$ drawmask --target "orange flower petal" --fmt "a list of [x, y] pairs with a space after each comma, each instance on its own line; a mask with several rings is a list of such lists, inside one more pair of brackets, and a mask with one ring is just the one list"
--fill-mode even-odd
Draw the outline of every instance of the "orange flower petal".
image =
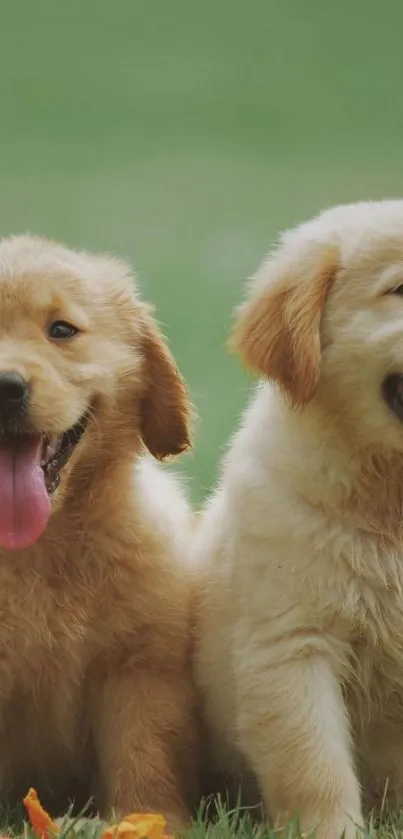
[[58, 827], [41, 805], [36, 792], [32, 787], [23, 801], [23, 803], [27, 811], [30, 822], [34, 832], [39, 839], [51, 839], [51, 836], [59, 833], [60, 832]]
[[165, 820], [162, 815], [147, 813], [142, 814], [132, 814], [125, 816], [123, 820], [117, 824], [109, 826], [102, 834], [101, 839], [166, 839], [164, 832]]
[[161, 839], [164, 835], [164, 829], [166, 822], [162, 815], [158, 814], [145, 813], [143, 814], [132, 814], [126, 817], [124, 820], [134, 826], [138, 835], [139, 839]]

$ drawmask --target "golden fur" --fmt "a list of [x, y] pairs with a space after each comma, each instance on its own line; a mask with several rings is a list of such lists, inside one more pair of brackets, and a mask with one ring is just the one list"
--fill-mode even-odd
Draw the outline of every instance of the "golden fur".
[[204, 698], [211, 770], [256, 776], [266, 808], [279, 825], [299, 810], [303, 831], [317, 827], [317, 839], [338, 839], [345, 828], [347, 839], [353, 837], [366, 809], [382, 796], [387, 783], [392, 804], [403, 803], [403, 427], [382, 396], [384, 377], [403, 371], [403, 200], [338, 207], [288, 233], [265, 262], [239, 315], [232, 341], [245, 360], [265, 378], [256, 393], [225, 459], [219, 487], [201, 517], [194, 551], [203, 577], [195, 671]]
[[[0, 793], [20, 796], [32, 783], [45, 801], [49, 794], [59, 803], [62, 795], [93, 795], [102, 814], [149, 810], [163, 812], [172, 828], [186, 822], [196, 793], [198, 758], [196, 702], [190, 674], [192, 587], [188, 562], [190, 510], [177, 482], [153, 462], [144, 447], [160, 460], [189, 446], [189, 407], [186, 389], [151, 313], [135, 294], [131, 272], [125, 263], [105, 256], [79, 253], [38, 237], [24, 236], [0, 241], [0, 370], [18, 370], [31, 385], [30, 416], [37, 430], [58, 434], [70, 427], [90, 405], [92, 419], [62, 474], [48, 527], [33, 547], [15, 552], [0, 550]], [[81, 329], [81, 335], [57, 347], [46, 335], [47, 323], [56, 317], [71, 321]]]
[[319, 379], [321, 350], [320, 343], [320, 328], [324, 301], [337, 271], [337, 251], [329, 249], [329, 253], [324, 252], [318, 264], [316, 276], [296, 277], [281, 274], [279, 281], [253, 296], [240, 310], [237, 323], [234, 329], [231, 343], [233, 348], [240, 353], [245, 364], [253, 370], [278, 383], [296, 402], [305, 403], [313, 396]]

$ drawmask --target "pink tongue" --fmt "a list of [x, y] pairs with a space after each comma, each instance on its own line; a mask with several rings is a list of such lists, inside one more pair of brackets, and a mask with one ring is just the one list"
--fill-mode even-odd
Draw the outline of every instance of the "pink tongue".
[[18, 447], [4, 447], [0, 445], [0, 546], [9, 549], [19, 549], [28, 547], [35, 543], [45, 529], [50, 516], [51, 508], [51, 503], [46, 489], [44, 475], [41, 465], [42, 440], [38, 435], [23, 441]]

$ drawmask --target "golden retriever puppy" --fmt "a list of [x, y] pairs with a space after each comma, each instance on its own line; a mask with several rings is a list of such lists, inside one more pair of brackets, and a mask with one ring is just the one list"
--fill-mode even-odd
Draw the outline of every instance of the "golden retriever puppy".
[[196, 705], [190, 670], [192, 589], [188, 561], [190, 516], [187, 503], [176, 482], [153, 463], [146, 450], [160, 460], [189, 446], [189, 409], [186, 388], [147, 306], [137, 299], [129, 266], [110, 257], [75, 252], [39, 237], [23, 236], [0, 240], [0, 795], [22, 795], [32, 783], [43, 797], [92, 793], [102, 814], [147, 810], [163, 812], [172, 828], [187, 821], [197, 779]]
[[403, 802], [403, 200], [339, 206], [283, 236], [278, 247], [264, 262], [238, 315], [232, 342], [248, 366], [263, 377], [224, 462], [220, 484], [200, 523], [194, 552], [204, 573], [196, 667], [210, 733], [212, 768], [242, 773], [246, 768], [256, 775], [265, 806], [279, 825], [299, 811], [303, 831], [316, 828], [319, 839], [352, 837], [363, 820], [364, 806], [383, 794], [386, 784], [393, 803]]

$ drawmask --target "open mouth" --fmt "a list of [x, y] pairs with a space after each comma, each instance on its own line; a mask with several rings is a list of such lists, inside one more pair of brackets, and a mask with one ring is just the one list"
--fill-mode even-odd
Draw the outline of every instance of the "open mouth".
[[60, 436], [42, 434], [41, 466], [44, 472], [46, 489], [50, 497], [55, 492], [60, 482], [60, 471], [66, 465], [83, 434], [88, 423], [88, 414], [85, 414], [74, 426]]
[[60, 472], [67, 463], [85, 431], [88, 421], [87, 413], [77, 423], [61, 435], [0, 432], [0, 545], [5, 548], [14, 550], [28, 547], [34, 544], [46, 529], [51, 513], [51, 499], [60, 483]]
[[383, 380], [382, 387], [382, 392], [386, 403], [390, 409], [400, 421], [403, 421], [403, 374], [394, 373], [389, 375]]

